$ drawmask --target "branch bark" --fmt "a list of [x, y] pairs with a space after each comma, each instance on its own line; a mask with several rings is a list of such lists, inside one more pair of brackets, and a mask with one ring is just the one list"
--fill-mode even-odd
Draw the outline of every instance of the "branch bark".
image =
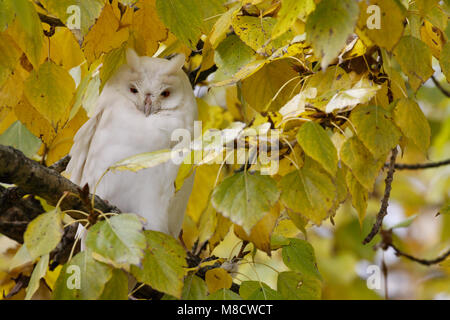
[[[61, 204], [61, 209], [66, 210], [71, 209], [89, 212], [89, 208], [84, 203], [78, 196], [81, 190], [78, 186], [62, 176], [56, 171], [46, 167], [28, 158], [21, 152], [11, 147], [0, 145], [0, 182], [8, 184], [13, 184], [17, 186], [26, 194], [32, 194], [43, 198], [51, 205], [55, 206], [66, 191], [72, 194], [66, 197]], [[103, 212], [111, 212], [120, 213], [120, 210], [97, 196], [95, 198], [95, 207]], [[75, 219], [80, 219], [85, 217], [76, 213], [70, 213], [70, 216]]]
[[64, 27], [65, 25], [62, 21], [57, 18], [52, 18], [54, 17], [47, 16], [41, 13], [38, 13], [40, 20], [45, 23], [51, 26], [56, 27]]
[[[45, 211], [40, 202], [33, 195], [39, 196], [44, 199], [51, 205], [55, 206], [65, 192], [69, 192], [73, 194], [65, 198], [61, 204], [62, 210], [72, 209], [89, 212], [89, 208], [85, 204], [78, 196], [81, 191], [79, 187], [59, 174], [63, 171], [69, 159], [65, 158], [53, 166], [55, 170], [46, 167], [28, 158], [21, 152], [13, 148], [0, 145], [0, 182], [18, 186], [11, 188], [0, 187], [0, 233], [18, 242], [23, 244], [23, 235], [29, 222]], [[65, 229], [65, 233], [63, 239], [56, 249], [51, 253], [52, 260], [60, 265], [66, 262], [73, 244], [77, 226], [73, 225]], [[104, 212], [113, 212], [120, 213], [120, 210], [96, 196], [95, 201], [95, 207]], [[70, 216], [75, 219], [85, 218], [83, 216], [71, 211]]]
[[388, 209], [390, 195], [395, 168], [395, 163], [398, 153], [397, 146], [392, 151], [390, 160], [389, 165], [389, 170], [386, 177], [385, 182], [385, 190], [380, 209], [377, 215], [376, 221], [367, 237], [363, 240], [363, 244], [369, 243], [379, 232], [382, 226], [383, 220], [387, 213], [387, 207]]
[[[450, 165], [450, 159], [449, 159], [441, 161], [437, 162], [436, 162], [417, 164], [395, 164], [395, 169], [398, 170], [421, 170], [426, 169], [435, 168], [443, 166]], [[389, 167], [389, 163], [385, 164], [385, 168]]]

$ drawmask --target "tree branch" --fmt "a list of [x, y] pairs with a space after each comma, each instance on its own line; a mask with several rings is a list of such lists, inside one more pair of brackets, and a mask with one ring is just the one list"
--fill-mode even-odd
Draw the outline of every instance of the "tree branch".
[[38, 13], [40, 20], [45, 23], [53, 27], [65, 27], [65, 25], [60, 19], [44, 15], [45, 14], [39, 13]]
[[[13, 148], [0, 145], [0, 182], [17, 185], [17, 187], [9, 188], [0, 187], [0, 233], [19, 243], [23, 243], [23, 235], [29, 223], [39, 215], [45, 212], [39, 200], [35, 199], [34, 195], [40, 196], [52, 205], [56, 205], [62, 195], [67, 191], [75, 195], [80, 195], [80, 188], [59, 174], [64, 170], [69, 160], [69, 156], [64, 158], [48, 168], [28, 158], [21, 152]], [[51, 254], [52, 260], [58, 264], [64, 264], [69, 256], [76, 232], [77, 226], [73, 225], [66, 228], [62, 241]], [[74, 209], [88, 212], [89, 208], [87, 208], [83, 201], [76, 196], [69, 196], [64, 199], [61, 206], [63, 210]], [[96, 208], [105, 212], [113, 212], [120, 213], [120, 210], [96, 196], [95, 203]], [[71, 211], [70, 215], [75, 219], [84, 218]]]
[[423, 259], [415, 257], [409, 254], [404, 252], [397, 247], [393, 244], [392, 229], [387, 230], [382, 230], [380, 233], [382, 240], [377, 246], [381, 247], [383, 250], [387, 250], [388, 248], [392, 248], [397, 256], [401, 256], [405, 258], [423, 265], [428, 266], [434, 265], [442, 262], [446, 260], [450, 255], [450, 248], [446, 252], [440, 256], [434, 259]]
[[363, 244], [369, 243], [375, 236], [380, 231], [384, 217], [387, 215], [387, 207], [388, 209], [390, 195], [395, 168], [395, 164], [396, 158], [398, 154], [398, 150], [396, 146], [392, 151], [390, 160], [389, 165], [389, 170], [386, 177], [385, 182], [385, 190], [383, 198], [381, 203], [381, 207], [377, 215], [376, 221], [367, 237], [364, 239]]
[[396, 255], [404, 257], [410, 260], [418, 263], [424, 265], [429, 266], [441, 263], [449, 257], [450, 257], [450, 249], [442, 255], [434, 259], [429, 260], [425, 259], [421, 259], [413, 256], [404, 252], [399, 249], [393, 244], [391, 243], [389, 246], [394, 249]]
[[[89, 212], [89, 208], [84, 203], [78, 196], [81, 190], [78, 186], [62, 176], [57, 172], [38, 163], [28, 158], [21, 152], [11, 147], [0, 145], [0, 182], [17, 185], [25, 194], [32, 194], [44, 198], [51, 206], [55, 206], [66, 191], [72, 194], [64, 199], [61, 204], [61, 209], [66, 210], [71, 209]], [[97, 196], [95, 198], [95, 207], [103, 212], [111, 212], [120, 213], [120, 210]], [[85, 217], [76, 213], [70, 213], [70, 216], [75, 219], [80, 219]]]
[[[449, 159], [437, 162], [426, 163], [420, 164], [395, 164], [395, 169], [398, 170], [420, 170], [424, 169], [435, 168], [443, 166], [450, 165], [450, 159]], [[389, 163], [388, 163], [384, 165], [385, 169], [389, 167]]]
[[440, 82], [436, 79], [434, 75], [431, 78], [432, 80], [436, 86], [445, 96], [450, 97], [450, 92], [443, 87]]
[[67, 156], [54, 163], [54, 164], [49, 167], [51, 169], [59, 173], [61, 173], [65, 170], [67, 166], [70, 161], [71, 158], [68, 154]]

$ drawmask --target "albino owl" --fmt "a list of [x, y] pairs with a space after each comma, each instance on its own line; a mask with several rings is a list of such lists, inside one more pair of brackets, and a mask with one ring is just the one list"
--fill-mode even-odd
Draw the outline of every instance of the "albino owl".
[[[127, 62], [106, 84], [100, 96], [95, 113], [76, 134], [70, 154], [71, 160], [67, 168], [73, 182], [83, 187], [88, 182], [91, 192], [106, 169], [118, 161], [137, 154], [171, 148], [178, 142], [171, 141], [172, 131], [180, 128], [189, 130], [192, 136], [194, 122], [197, 118], [197, 104], [188, 78], [182, 69], [185, 59], [184, 55], [178, 55], [170, 60], [138, 56], [133, 50], [129, 49], [127, 53]], [[170, 161], [156, 167], [134, 172], [129, 171], [109, 172], [104, 176], [97, 187], [96, 194], [120, 208], [123, 212], [140, 214], [146, 221], [145, 228], [166, 233], [177, 238], [181, 230], [184, 214], [192, 188], [193, 175], [186, 181], [181, 190], [175, 193], [174, 183], [179, 166]]]

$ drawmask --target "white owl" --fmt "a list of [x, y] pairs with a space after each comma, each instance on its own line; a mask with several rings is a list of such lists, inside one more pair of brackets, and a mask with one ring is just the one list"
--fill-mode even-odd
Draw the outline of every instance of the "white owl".
[[[128, 49], [127, 54], [127, 62], [106, 84], [101, 94], [94, 114], [77, 133], [70, 153], [71, 159], [67, 169], [72, 181], [80, 186], [89, 185], [91, 192], [105, 170], [116, 162], [137, 154], [171, 148], [177, 143], [170, 140], [173, 130], [182, 128], [190, 131], [192, 137], [194, 122], [197, 118], [197, 104], [188, 78], [182, 69], [185, 59], [184, 55], [178, 55], [170, 60], [138, 56], [134, 50]], [[97, 186], [96, 194], [115, 205], [124, 212], [140, 214], [146, 221], [145, 228], [166, 233], [178, 238], [182, 226], [184, 214], [192, 188], [193, 175], [186, 181], [181, 190], [175, 193], [174, 182], [176, 178], [179, 166], [170, 161], [154, 167], [135, 172], [128, 171], [108, 172]]]

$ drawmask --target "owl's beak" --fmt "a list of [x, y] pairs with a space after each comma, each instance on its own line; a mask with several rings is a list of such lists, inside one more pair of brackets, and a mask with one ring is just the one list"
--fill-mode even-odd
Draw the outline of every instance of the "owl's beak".
[[144, 103], [144, 113], [147, 118], [151, 113], [152, 109], [152, 103], [151, 96], [147, 94]]

